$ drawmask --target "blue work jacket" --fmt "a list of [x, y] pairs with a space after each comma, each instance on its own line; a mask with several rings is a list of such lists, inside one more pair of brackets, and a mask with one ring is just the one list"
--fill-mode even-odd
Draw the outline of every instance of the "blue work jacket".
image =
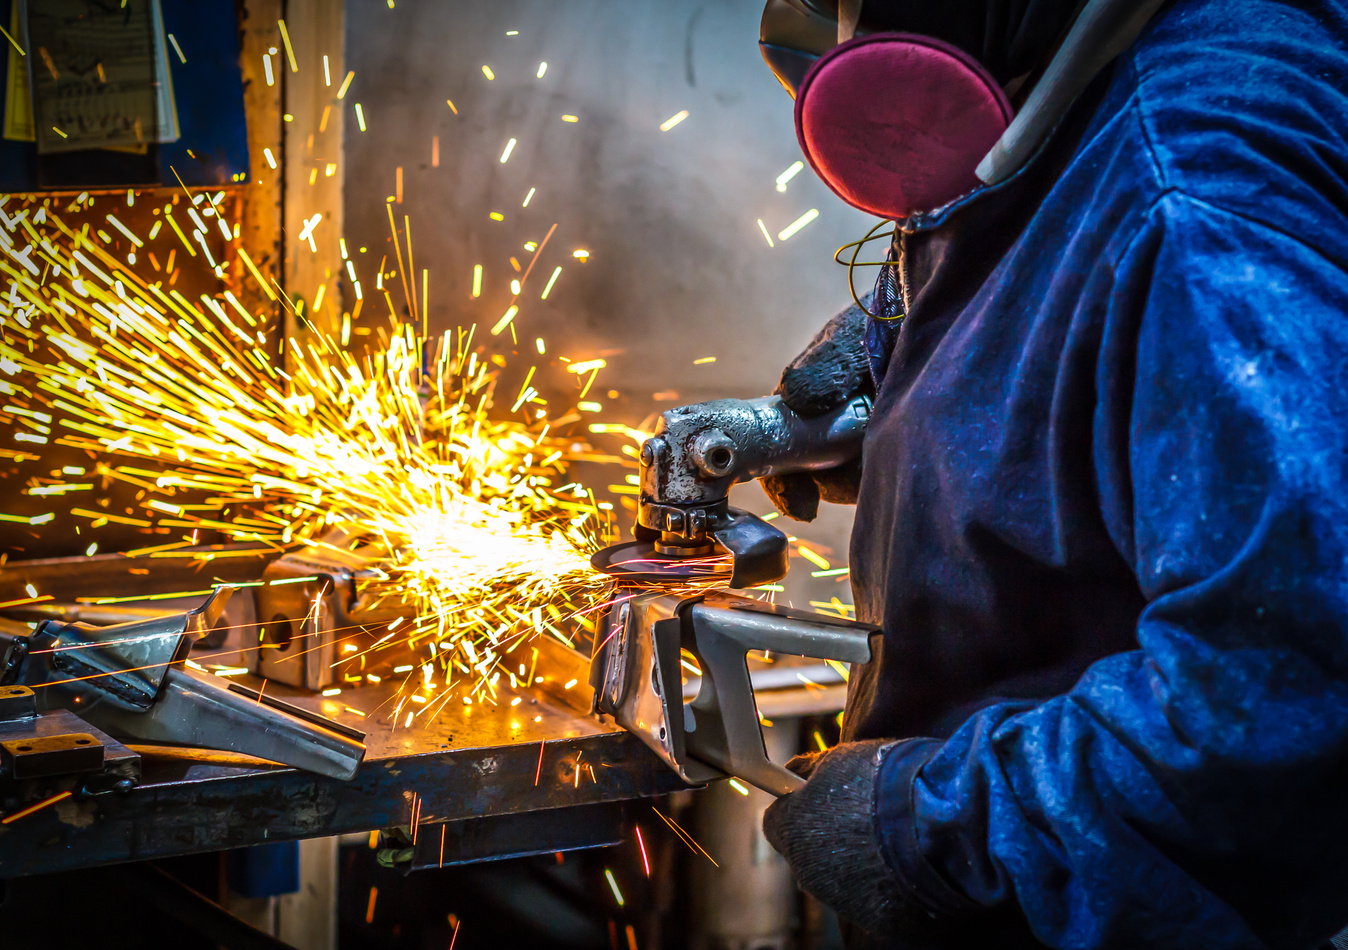
[[1175, 0], [1079, 102], [1035, 161], [1010, 182], [904, 224], [900, 245], [906, 317], [886, 355], [869, 432], [850, 563], [859, 617], [884, 627], [882, 655], [854, 675], [845, 725], [846, 738], [905, 737], [881, 767], [878, 825], [886, 858], [905, 892], [934, 912], [995, 925], [993, 945], [1135, 950], [1317, 947], [1348, 922], [1348, 9], [1337, 0]]

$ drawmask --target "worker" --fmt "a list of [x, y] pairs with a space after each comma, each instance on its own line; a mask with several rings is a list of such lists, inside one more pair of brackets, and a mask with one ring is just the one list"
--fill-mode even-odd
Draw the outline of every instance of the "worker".
[[[905, 948], [1025, 947], [1228, 950], [1326, 947], [1348, 920], [1348, 9], [1343, 0], [1171, 0], [1138, 25], [1122, 53], [1079, 56], [1096, 69], [1013, 174], [984, 185], [968, 161], [966, 189], [935, 206], [880, 209], [898, 223], [876, 293], [834, 320], [784, 374], [780, 392], [802, 414], [817, 413], [862, 390], [875, 394], [859, 468], [767, 480], [765, 487], [788, 516], [812, 518], [820, 498], [857, 501], [850, 560], [858, 618], [884, 630], [873, 662], [853, 670], [840, 745], [792, 764], [809, 781], [768, 809], [764, 829], [805, 888], [879, 945]], [[847, 145], [867, 181], [850, 182], [818, 125], [882, 103], [928, 102], [943, 89], [914, 74], [915, 93], [868, 87], [810, 104], [804, 96], [835, 52], [898, 31], [991, 79], [1017, 117], [1074, 33], [1076, 0], [865, 0], [851, 40], [821, 54], [764, 33], [765, 54], [796, 93], [802, 145], [835, 192], [852, 199], [891, 173], [893, 194], [925, 189], [921, 135], [862, 120]], [[791, 2], [802, 17], [834, 4]], [[817, 55], [804, 79], [786, 73]]]

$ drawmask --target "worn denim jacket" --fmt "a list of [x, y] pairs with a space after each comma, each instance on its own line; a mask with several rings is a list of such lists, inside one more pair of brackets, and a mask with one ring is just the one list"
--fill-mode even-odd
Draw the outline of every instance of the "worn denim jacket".
[[884, 626], [881, 657], [855, 675], [846, 720], [848, 738], [925, 737], [899, 744], [881, 769], [879, 827], [889, 865], [911, 895], [937, 913], [1004, 922], [1000, 947], [1197, 948], [1314, 947], [1348, 922], [1348, 7], [1335, 0], [1176, 0], [1077, 105], [1035, 161], [1013, 180], [906, 223], [900, 244], [906, 317], [882, 348], [880, 392], [867, 439], [851, 561], [859, 618]]

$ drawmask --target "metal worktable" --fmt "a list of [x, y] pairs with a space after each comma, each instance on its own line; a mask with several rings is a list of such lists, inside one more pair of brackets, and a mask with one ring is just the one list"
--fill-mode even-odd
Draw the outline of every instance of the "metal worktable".
[[[353, 780], [340, 781], [293, 769], [188, 751], [144, 757], [142, 783], [125, 793], [109, 793], [82, 801], [70, 798], [0, 827], [0, 878], [20, 876], [412, 824], [416, 812], [416, 865], [450, 864], [517, 854], [563, 850], [615, 842], [620, 830], [619, 803], [683, 788], [677, 777], [634, 736], [589, 716], [584, 658], [559, 649], [542, 688], [523, 692], [519, 706], [501, 706], [461, 705], [447, 708], [431, 721], [405, 728], [390, 720], [392, 689], [385, 684], [344, 690], [338, 701], [268, 683], [267, 692], [367, 732], [367, 756]], [[44, 592], [62, 590], [62, 597], [127, 596], [258, 577], [261, 558], [233, 557], [188, 569], [187, 562], [111, 556], [16, 563], [0, 567], [0, 602], [23, 597], [26, 583]], [[573, 690], [561, 689], [563, 678], [581, 681]]]

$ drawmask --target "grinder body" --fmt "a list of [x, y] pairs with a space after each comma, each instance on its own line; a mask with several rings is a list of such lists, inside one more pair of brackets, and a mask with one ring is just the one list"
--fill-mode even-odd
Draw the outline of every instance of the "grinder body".
[[620, 556], [671, 561], [686, 558], [704, 558], [720, 549], [730, 555], [732, 570], [729, 587], [748, 587], [777, 580], [786, 574], [786, 536], [759, 518], [728, 505], [729, 490], [735, 484], [770, 475], [829, 469], [858, 456], [871, 409], [870, 397], [858, 396], [831, 411], [808, 418], [789, 409], [778, 395], [749, 400], [724, 399], [675, 408], [663, 413], [655, 433], [642, 447], [635, 535], [640, 545], [602, 552], [595, 562], [597, 568], [622, 576]]
[[[675, 408], [663, 413], [655, 434], [643, 444], [634, 542], [612, 546], [594, 555], [593, 566], [618, 578], [619, 586], [603, 617], [591, 670], [596, 712], [608, 715], [640, 738], [691, 785], [733, 775], [777, 796], [791, 791], [804, 781], [767, 758], [747, 662], [748, 652], [762, 650], [850, 663], [870, 661], [877, 628], [848, 620], [776, 607], [741, 595], [709, 590], [700, 568], [709, 558], [730, 557], [729, 587], [750, 587], [778, 580], [787, 573], [787, 536], [761, 518], [728, 505], [731, 486], [763, 476], [830, 469], [858, 457], [871, 409], [870, 397], [858, 396], [828, 412], [807, 418], [792, 411], [778, 395], [749, 400], [726, 399]], [[691, 652], [703, 673], [695, 691], [685, 698], [679, 651]]]

